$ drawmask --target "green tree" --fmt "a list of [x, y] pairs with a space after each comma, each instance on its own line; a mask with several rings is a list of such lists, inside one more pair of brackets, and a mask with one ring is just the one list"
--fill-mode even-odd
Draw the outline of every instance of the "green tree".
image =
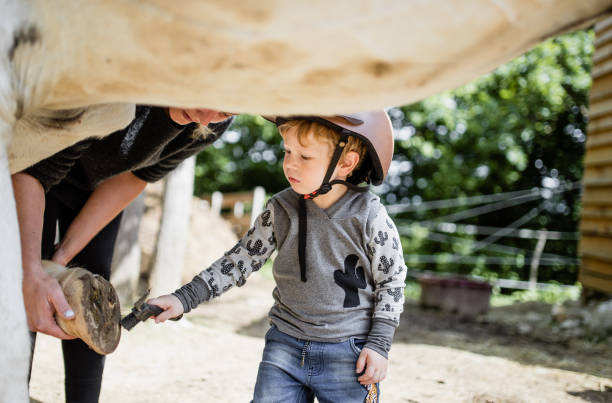
[[[544, 199], [461, 221], [470, 224], [504, 227], [526, 214], [535, 206], [543, 210], [524, 227], [562, 231], [577, 231], [580, 207], [578, 191], [554, 194], [560, 187], [581, 180], [587, 117], [588, 92], [591, 82], [590, 75], [593, 35], [589, 32], [577, 32], [547, 41], [520, 57], [465, 86], [427, 99], [419, 103], [391, 109], [390, 114], [397, 129], [395, 168], [381, 191], [387, 203], [419, 203], [423, 201], [505, 192], [537, 187], [544, 189]], [[514, 266], [488, 267], [483, 264], [475, 265], [430, 264], [425, 267], [434, 270], [454, 270], [476, 274], [488, 274], [526, 279], [528, 275], [528, 261], [520, 253], [514, 256], [517, 262], [524, 262], [518, 269]], [[416, 237], [405, 244], [416, 253], [469, 253], [472, 248], [466, 243], [447, 244], [427, 241]], [[560, 264], [541, 268], [540, 279], [574, 283], [578, 266]], [[545, 252], [577, 257], [576, 242], [547, 242]], [[458, 209], [420, 212], [403, 215], [408, 220], [432, 220]], [[503, 239], [506, 245], [533, 250], [535, 240]], [[476, 253], [492, 255], [489, 251]], [[468, 239], [482, 239], [472, 235]]]
[[229, 192], [243, 190], [249, 190], [257, 186], [264, 186], [268, 193], [278, 192], [287, 186], [282, 170], [282, 159], [281, 138], [274, 124], [259, 116], [247, 115], [241, 115], [236, 117], [230, 129], [217, 141], [198, 155], [196, 166], [195, 187], [194, 194], [199, 195], [216, 191]]

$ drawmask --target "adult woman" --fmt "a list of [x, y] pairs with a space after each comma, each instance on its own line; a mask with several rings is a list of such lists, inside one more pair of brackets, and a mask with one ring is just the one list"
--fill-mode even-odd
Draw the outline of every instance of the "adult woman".
[[[57, 326], [52, 313], [57, 312], [68, 320], [74, 316], [57, 281], [45, 273], [41, 264], [41, 258], [51, 259], [62, 265], [73, 263], [109, 279], [112, 254], [123, 208], [141, 193], [147, 183], [159, 180], [184, 160], [198, 152], [218, 138], [230, 124], [230, 114], [208, 109], [187, 109], [138, 106], [135, 118], [126, 128], [99, 139], [93, 138], [84, 140], [12, 176], [20, 229], [24, 278], [23, 283], [24, 300], [30, 329], [34, 332], [42, 332], [62, 339], [66, 379], [66, 401], [93, 402], [98, 401], [105, 357], [96, 353], [80, 340], [73, 340]], [[56, 245], [56, 228], [59, 228], [60, 243]]]

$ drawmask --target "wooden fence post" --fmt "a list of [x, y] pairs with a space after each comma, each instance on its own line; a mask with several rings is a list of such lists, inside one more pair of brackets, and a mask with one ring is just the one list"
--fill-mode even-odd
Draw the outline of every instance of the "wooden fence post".
[[195, 170], [195, 157], [191, 157], [183, 162], [172, 172], [167, 176], [162, 212], [162, 218], [151, 276], [149, 282], [151, 289], [151, 296], [157, 296], [171, 292], [180, 286], [184, 262], [184, 258], [189, 230], [189, 223], [193, 191], [193, 181]]
[[531, 291], [535, 291], [537, 287], [537, 282], [539, 262], [547, 240], [547, 230], [543, 230], [539, 232], [538, 239], [533, 255], [531, 262], [530, 268], [529, 289]]
[[258, 186], [254, 188], [252, 205], [251, 216], [251, 226], [253, 225], [256, 219], [263, 210], [266, 193], [264, 188], [262, 186]]

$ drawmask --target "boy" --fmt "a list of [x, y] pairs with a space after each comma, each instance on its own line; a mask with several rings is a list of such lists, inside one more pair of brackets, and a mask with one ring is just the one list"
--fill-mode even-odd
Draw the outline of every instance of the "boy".
[[406, 272], [398, 232], [377, 197], [358, 185], [364, 181], [379, 184], [383, 181], [391, 161], [393, 150], [392, 128], [386, 113], [382, 110], [341, 116], [321, 117], [310, 116], [274, 119], [284, 140], [283, 171], [291, 186], [272, 197], [252, 228], [230, 251], [176, 292], [147, 301], [165, 310], [154, 319], [159, 323], [189, 311], [200, 303], [218, 296], [235, 285], [242, 286], [251, 272], [259, 270], [274, 250], [279, 250], [272, 270], [277, 284], [273, 294], [275, 302], [269, 313], [271, 328], [266, 335], [266, 343], [255, 386], [253, 402], [313, 401], [315, 396], [321, 402], [377, 402], [379, 393], [378, 383], [386, 377], [388, 351], [403, 308], [403, 291]]

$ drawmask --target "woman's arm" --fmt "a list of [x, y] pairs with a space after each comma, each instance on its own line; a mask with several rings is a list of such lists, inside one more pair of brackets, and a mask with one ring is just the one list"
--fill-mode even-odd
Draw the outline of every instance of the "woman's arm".
[[23, 273], [23, 291], [25, 307], [30, 330], [40, 332], [63, 339], [70, 339], [75, 338], [62, 331], [53, 318], [53, 314], [56, 310], [66, 319], [72, 319], [74, 314], [66, 300], [62, 290], [58, 282], [44, 271], [41, 261], [41, 247], [43, 220], [45, 205], [45, 195], [44, 190], [40, 182], [32, 176], [26, 173], [17, 173], [12, 176], [12, 181], [16, 204], [20, 233]]
[[66, 265], [90, 242], [93, 237], [113, 219], [132, 201], [143, 191], [147, 183], [130, 172], [124, 172], [105, 181], [96, 188], [70, 226], [57, 248], [52, 260], [62, 265]]

